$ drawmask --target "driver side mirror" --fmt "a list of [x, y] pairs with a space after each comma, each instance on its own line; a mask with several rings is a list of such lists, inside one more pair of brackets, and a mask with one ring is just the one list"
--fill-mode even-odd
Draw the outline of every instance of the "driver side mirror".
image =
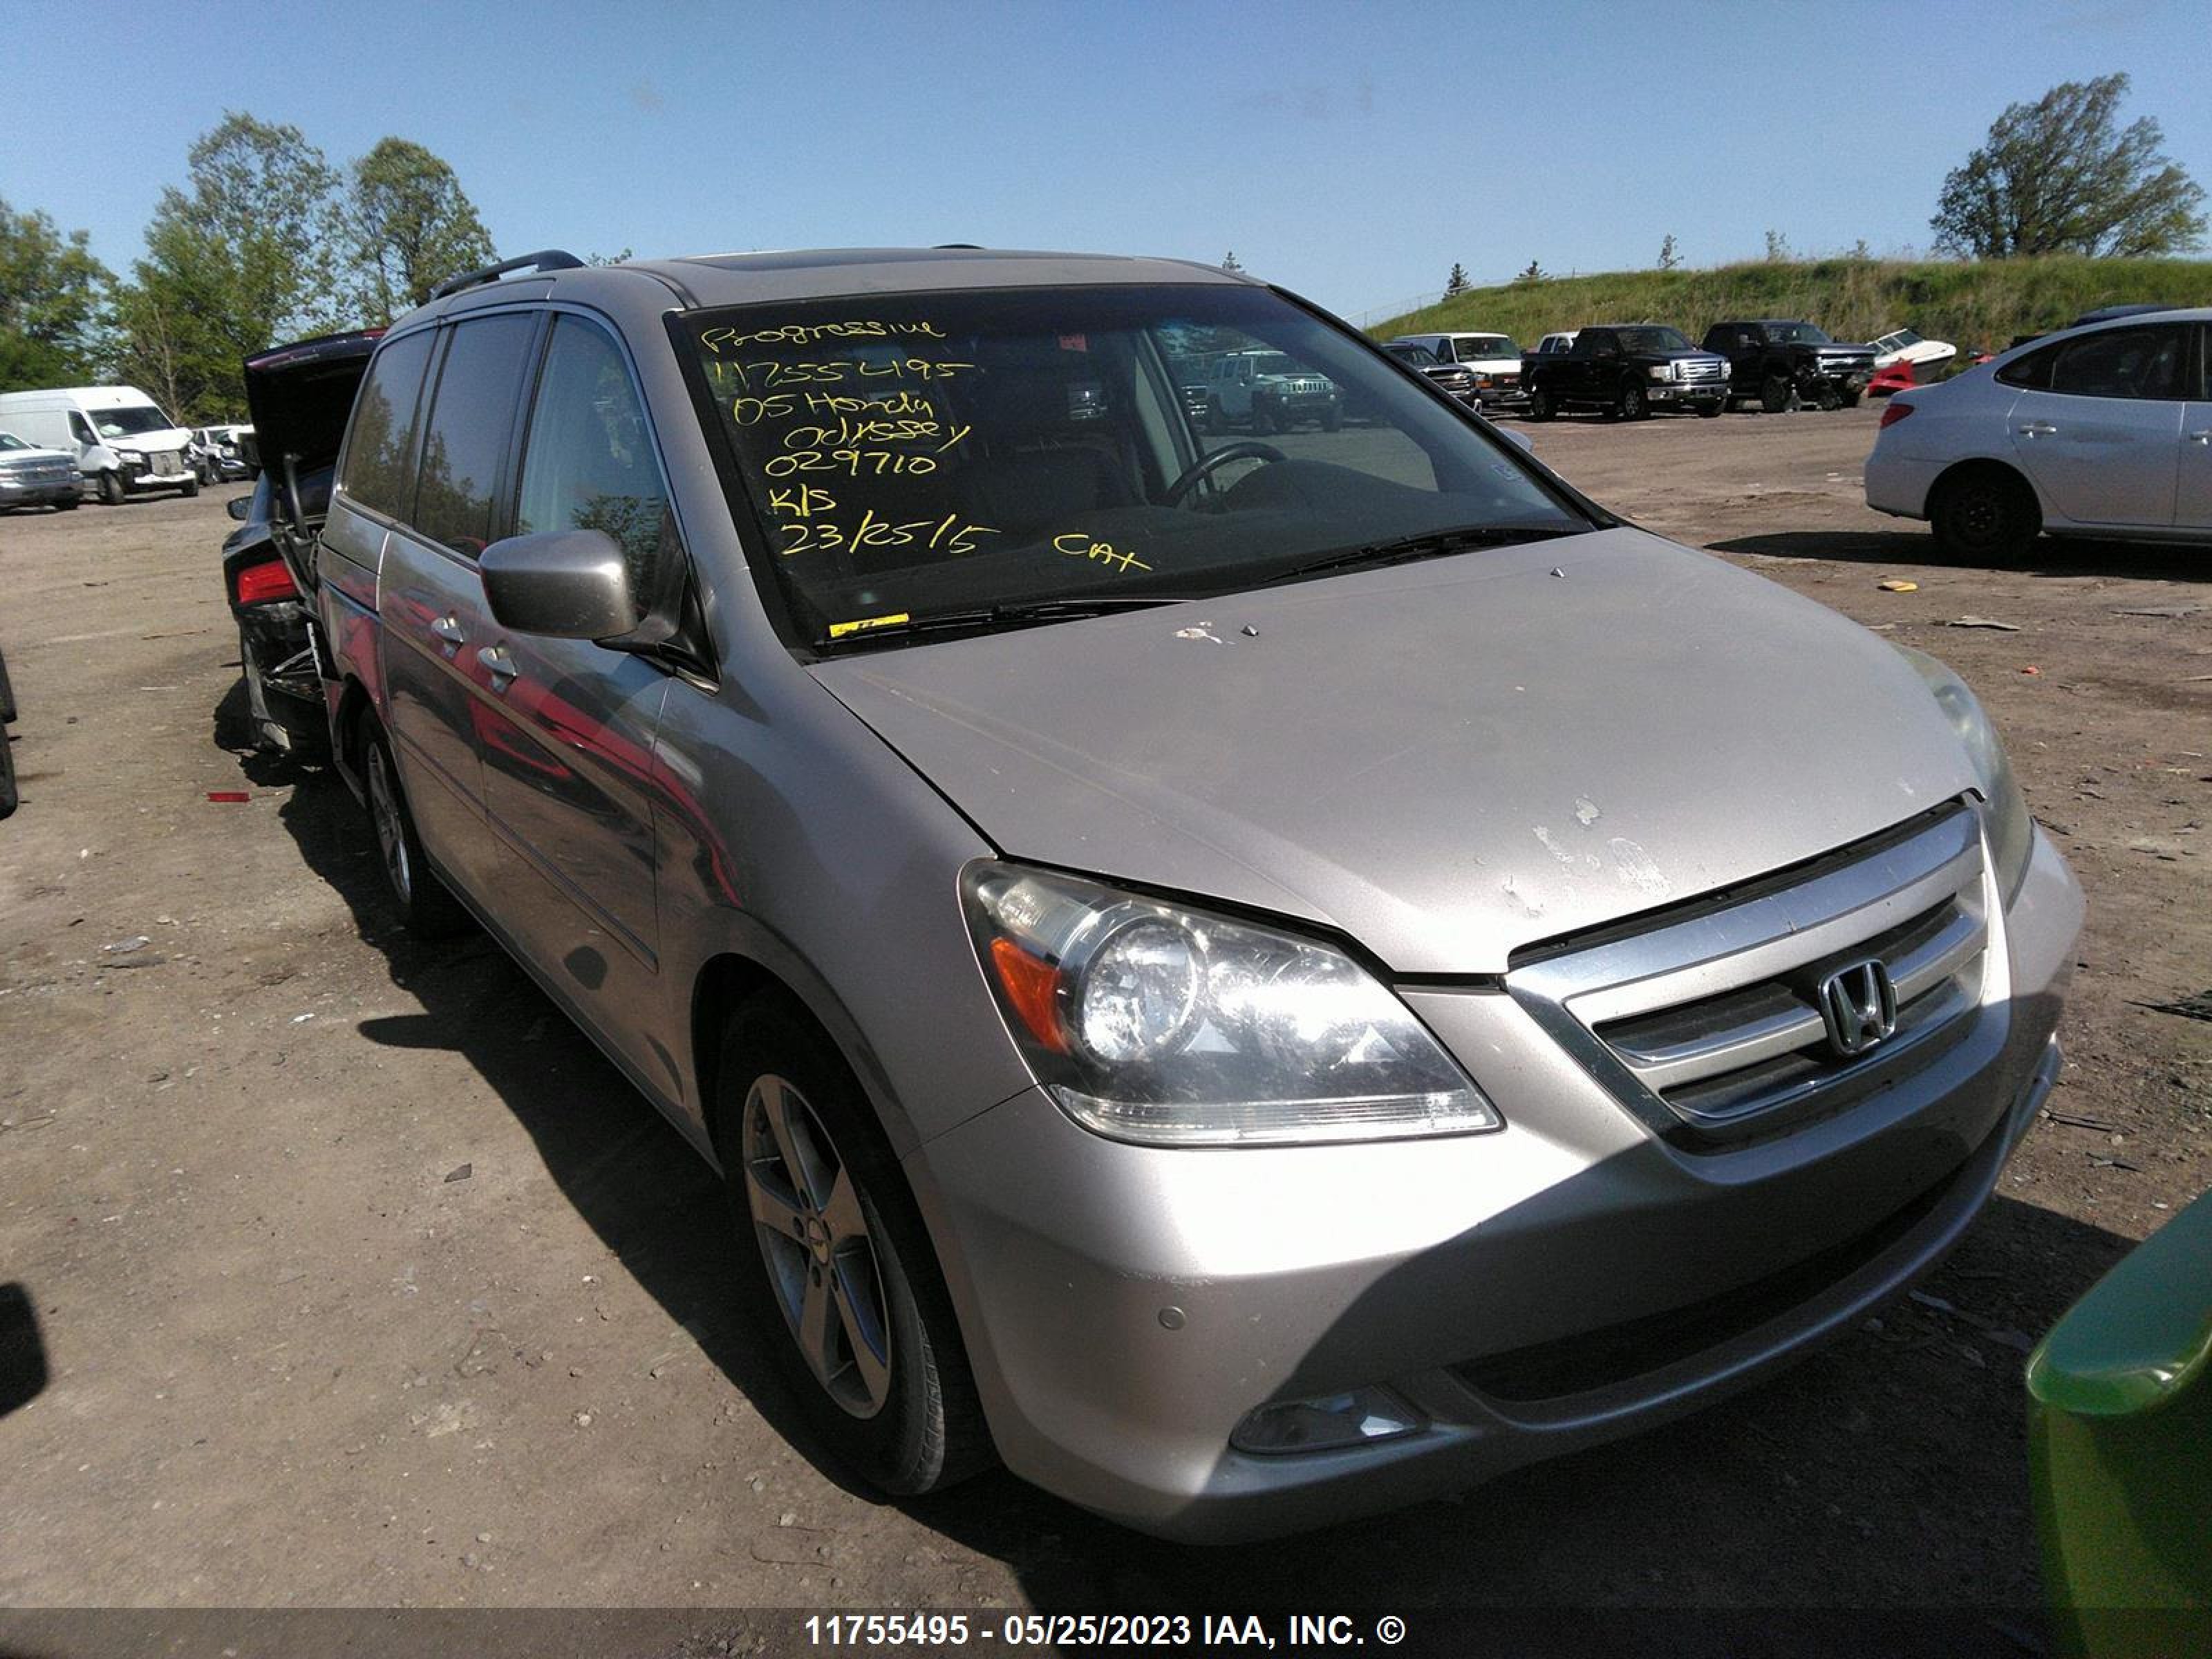
[[248, 518], [252, 497], [249, 494], [231, 498], [225, 503], [225, 509], [229, 518], [234, 521], [243, 522]]
[[602, 530], [583, 529], [541, 532], [507, 538], [486, 547], [477, 562], [491, 614], [500, 623], [518, 632], [562, 638], [603, 640], [629, 633], [638, 626], [640, 617], [621, 544]]

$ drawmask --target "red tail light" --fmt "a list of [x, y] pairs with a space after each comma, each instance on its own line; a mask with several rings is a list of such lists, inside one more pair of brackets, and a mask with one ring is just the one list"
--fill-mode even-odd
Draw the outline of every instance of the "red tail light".
[[1915, 404], [1893, 398], [1881, 416], [1878, 428], [1885, 428], [1906, 417], [1915, 411]]
[[246, 567], [239, 572], [236, 580], [236, 600], [240, 605], [298, 597], [298, 590], [287, 568], [281, 560], [272, 560], [267, 562]]

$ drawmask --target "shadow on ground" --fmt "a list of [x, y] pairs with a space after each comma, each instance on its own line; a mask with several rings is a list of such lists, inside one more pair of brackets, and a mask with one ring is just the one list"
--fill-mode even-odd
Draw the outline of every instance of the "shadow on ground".
[[264, 753], [240, 755], [240, 768], [252, 781], [295, 785], [279, 815], [309, 866], [344, 898], [363, 940], [384, 954], [392, 981], [421, 1001], [423, 1013], [364, 1020], [359, 1030], [368, 1041], [395, 1048], [447, 1050], [488, 1083], [531, 1137], [555, 1183], [628, 1271], [739, 1388], [773, 1429], [838, 1485], [856, 1490], [805, 1426], [769, 1361], [752, 1352], [733, 1311], [729, 1276], [738, 1262], [719, 1176], [493, 940], [477, 930], [453, 940], [424, 944], [401, 930], [388, 904], [366, 816], [337, 774]]
[[[1998, 1199], [1924, 1287], [1942, 1305], [1900, 1297], [1867, 1325], [1773, 1382], [1641, 1437], [1518, 1472], [1460, 1498], [1267, 1545], [1200, 1549], [1161, 1544], [1098, 1521], [1000, 1472], [904, 1508], [914, 1521], [1008, 1565], [1038, 1609], [1312, 1610], [1323, 1602], [1367, 1607], [1986, 1607], [1997, 1636], [2038, 1598], [2020, 1374], [2025, 1345], [2128, 1248], [2125, 1240], [2022, 1201]], [[559, 1188], [630, 1273], [793, 1445], [833, 1481], [853, 1491], [728, 1310], [735, 1252], [702, 1249], [700, 1240], [728, 1237], [720, 1183], [710, 1170], [488, 937], [424, 946], [399, 933], [386, 908], [364, 817], [335, 775], [246, 757], [248, 776], [296, 784], [281, 816], [308, 864], [338, 891], [423, 1014], [365, 1023], [364, 1036], [400, 1047], [446, 1048], [486, 1080], [530, 1134]]]
[[[2212, 560], [2202, 546], [2045, 538], [2037, 540], [2026, 556], [2009, 568], [2040, 577], [2095, 576], [2154, 580], [2212, 581]], [[1712, 550], [1814, 561], [1963, 568], [1975, 568], [1945, 554], [1925, 530], [1892, 531], [1806, 531], [1757, 534], [1706, 544]]]

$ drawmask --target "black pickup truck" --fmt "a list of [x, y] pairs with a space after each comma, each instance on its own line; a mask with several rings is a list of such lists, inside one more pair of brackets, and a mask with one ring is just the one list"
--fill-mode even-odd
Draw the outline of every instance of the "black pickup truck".
[[1726, 361], [1695, 347], [1677, 329], [1656, 324], [1583, 326], [1565, 352], [1540, 352], [1523, 358], [1528, 417], [1541, 422], [1568, 408], [1595, 408], [1622, 419], [1642, 419], [1658, 408], [1693, 409], [1702, 417], [1720, 415], [1729, 392]]
[[1876, 349], [1872, 344], [1838, 343], [1808, 321], [1770, 319], [1717, 322], [1706, 331], [1704, 347], [1727, 358], [1730, 366], [1729, 400], [1756, 400], [1765, 412], [1778, 413], [1806, 402], [1825, 410], [1857, 405], [1872, 377]]

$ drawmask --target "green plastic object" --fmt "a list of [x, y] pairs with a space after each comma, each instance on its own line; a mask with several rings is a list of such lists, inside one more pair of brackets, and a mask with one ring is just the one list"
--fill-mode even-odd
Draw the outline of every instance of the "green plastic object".
[[2093, 1659], [2212, 1653], [2212, 1193], [2205, 1194], [2123, 1260], [2063, 1316], [2027, 1361], [2031, 1466], [2047, 1598], [2060, 1650]]

